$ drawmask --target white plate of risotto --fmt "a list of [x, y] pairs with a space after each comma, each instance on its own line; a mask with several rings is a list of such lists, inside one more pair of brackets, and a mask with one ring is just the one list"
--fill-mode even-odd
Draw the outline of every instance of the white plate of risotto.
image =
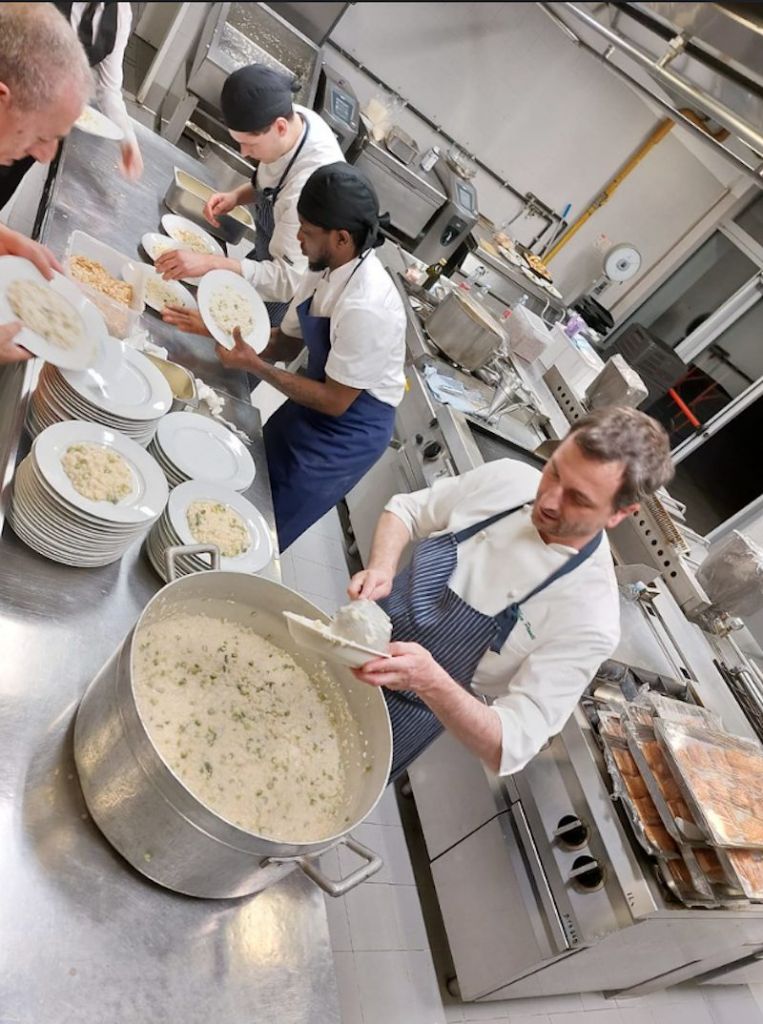
[[259, 353], [267, 346], [270, 335], [270, 322], [265, 304], [250, 283], [234, 272], [226, 270], [214, 270], [204, 275], [198, 290], [199, 311], [206, 326], [216, 341], [226, 349], [233, 349], [233, 331], [236, 326], [240, 329], [245, 343]]

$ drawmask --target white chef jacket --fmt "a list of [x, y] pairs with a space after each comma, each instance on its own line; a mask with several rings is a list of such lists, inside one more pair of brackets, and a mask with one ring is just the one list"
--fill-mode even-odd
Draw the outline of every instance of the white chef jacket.
[[[560, 731], [600, 664], [613, 654], [620, 636], [619, 596], [608, 540], [604, 537], [591, 558], [521, 606], [521, 616], [499, 654], [488, 650], [478, 664], [472, 683], [474, 691], [487, 697], [502, 726], [501, 774], [510, 774], [523, 768], [546, 742]], [[522, 510], [498, 522], [458, 546], [458, 561], [449, 585], [454, 592], [479, 611], [492, 616], [523, 597], [576, 552], [566, 545], [545, 543], [531, 522], [531, 505], [541, 476], [537, 470], [523, 463], [509, 459], [490, 462], [461, 476], [437, 481], [431, 489], [394, 496], [385, 507], [409, 528], [414, 540], [458, 530], [526, 501]]]
[[326, 376], [344, 385], [367, 391], [379, 400], [396, 408], [402, 399], [405, 386], [404, 370], [406, 319], [402, 301], [389, 275], [373, 251], [369, 251], [362, 260], [355, 259], [333, 271], [308, 272], [303, 275], [281, 325], [282, 333], [292, 337], [303, 337], [296, 308], [307, 298], [312, 296], [311, 315], [330, 317], [330, 350], [325, 369]]
[[[332, 130], [316, 112], [295, 103], [293, 108], [309, 125], [309, 132], [301, 149], [274, 204], [275, 225], [269, 248], [271, 259], [259, 262], [249, 259], [241, 260], [241, 273], [252, 283], [265, 301], [289, 301], [295, 293], [297, 285], [308, 264], [297, 238], [299, 227], [297, 203], [305, 182], [317, 167], [345, 160]], [[299, 145], [299, 140], [289, 151], [273, 163], [260, 163], [256, 173], [256, 189], [275, 188]]]
[[[132, 10], [129, 2], [118, 2], [118, 13], [117, 30], [113, 51], [92, 69], [96, 79], [96, 98], [99, 109], [125, 132], [125, 141], [135, 141], [135, 134], [122, 95], [124, 53], [130, 34], [132, 23]], [[83, 14], [88, 7], [88, 3], [76, 2], [72, 4], [70, 23], [76, 32]], [[103, 12], [102, 4], [93, 17], [93, 39], [97, 36]]]

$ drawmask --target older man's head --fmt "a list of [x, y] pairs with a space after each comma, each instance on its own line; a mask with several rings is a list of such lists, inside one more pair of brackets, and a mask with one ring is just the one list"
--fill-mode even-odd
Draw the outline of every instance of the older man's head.
[[2, 3], [0, 7], [0, 165], [7, 165], [28, 155], [45, 164], [55, 156], [59, 141], [69, 132], [92, 92], [92, 77], [85, 52], [68, 22], [51, 3]]

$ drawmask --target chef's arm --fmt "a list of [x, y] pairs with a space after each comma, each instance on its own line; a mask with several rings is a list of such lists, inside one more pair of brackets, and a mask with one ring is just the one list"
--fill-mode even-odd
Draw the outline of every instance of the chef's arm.
[[378, 600], [385, 597], [390, 593], [401, 555], [411, 539], [411, 534], [407, 525], [395, 514], [385, 510], [380, 517], [375, 531], [370, 555], [367, 567], [353, 576], [348, 588], [348, 595], [353, 599]]
[[434, 659], [426, 649], [418, 644], [406, 643], [392, 643], [389, 648], [390, 658], [373, 660], [354, 672], [358, 678], [373, 685], [383, 685], [390, 689], [412, 691], [418, 695], [451, 733], [473, 753], [483, 761], [491, 771], [498, 772], [501, 765], [503, 735], [501, 720], [494, 712], [452, 678]]
[[284, 333], [278, 328], [274, 328], [271, 332], [270, 340], [267, 346], [260, 354], [260, 359], [272, 363], [280, 362], [289, 363], [298, 357], [304, 346], [303, 339], [290, 336]]
[[296, 403], [328, 416], [337, 417], [344, 413], [361, 392], [357, 389], [349, 387], [327, 377], [322, 383], [272, 366], [258, 357], [257, 364], [251, 371], [262, 380], [274, 387]]

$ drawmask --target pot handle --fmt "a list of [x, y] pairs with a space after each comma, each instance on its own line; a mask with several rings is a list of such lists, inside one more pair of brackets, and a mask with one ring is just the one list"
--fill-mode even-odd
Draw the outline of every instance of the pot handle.
[[320, 888], [331, 897], [340, 897], [378, 872], [383, 866], [382, 858], [349, 835], [339, 840], [336, 846], [344, 845], [367, 862], [344, 878], [336, 881], [327, 877], [318, 867], [313, 857], [303, 856], [292, 858], [268, 858], [266, 863], [294, 863]]
[[218, 546], [214, 544], [197, 544], [193, 545], [181, 545], [169, 547], [165, 551], [165, 560], [168, 584], [177, 580], [176, 565], [176, 559], [184, 555], [195, 554], [207, 554], [211, 556], [211, 570], [220, 570], [220, 552]]

